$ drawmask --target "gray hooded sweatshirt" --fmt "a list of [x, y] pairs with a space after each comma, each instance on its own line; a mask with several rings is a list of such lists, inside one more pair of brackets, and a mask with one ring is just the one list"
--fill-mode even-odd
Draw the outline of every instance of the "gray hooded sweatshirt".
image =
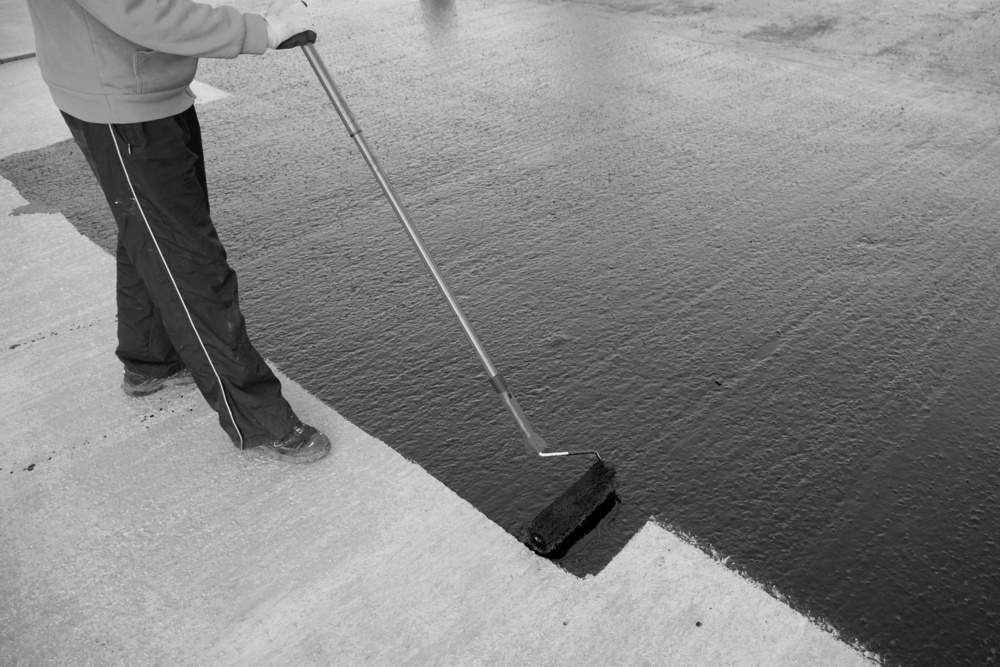
[[232, 58], [244, 53], [259, 54], [267, 51], [267, 22], [261, 15], [241, 12], [233, 7], [217, 7], [188, 0], [28, 0], [28, 7], [34, 29], [38, 64], [58, 108], [68, 114], [92, 123], [133, 123], [164, 118], [186, 110], [195, 99], [189, 87], [195, 75], [199, 57]]

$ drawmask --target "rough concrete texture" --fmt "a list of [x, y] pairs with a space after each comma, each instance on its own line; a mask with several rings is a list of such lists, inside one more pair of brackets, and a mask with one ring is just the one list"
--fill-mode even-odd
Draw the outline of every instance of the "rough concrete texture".
[[4, 0], [0, 5], [0, 63], [25, 58], [34, 52], [34, 40], [29, 21], [25, 0]]
[[[145, 399], [128, 399], [119, 391], [120, 369], [114, 358], [114, 260], [76, 232], [61, 215], [14, 213], [26, 203], [6, 180], [0, 183], [0, 312], [0, 505], [0, 663], [17, 665], [212, 664], [692, 664], [844, 665], [868, 663], [865, 656], [683, 540], [649, 524], [600, 575], [579, 580], [533, 554], [426, 473], [343, 419], [285, 377], [287, 396], [303, 418], [329, 433], [336, 446], [330, 458], [308, 467], [282, 465], [234, 450], [194, 389], [171, 389]], [[56, 115], [41, 112], [1, 139], [0, 157], [59, 135]], [[15, 62], [0, 67], [0, 89], [5, 100], [42, 90]], [[7, 129], [29, 101], [22, 99], [0, 110], [0, 125]]]

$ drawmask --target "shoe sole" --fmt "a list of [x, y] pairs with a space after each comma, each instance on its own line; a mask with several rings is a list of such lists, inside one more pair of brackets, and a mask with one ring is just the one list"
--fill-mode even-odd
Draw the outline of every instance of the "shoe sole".
[[158, 384], [148, 389], [141, 389], [130, 386], [123, 382], [121, 386], [124, 393], [130, 397], [144, 397], [158, 392], [168, 387], [189, 385], [194, 383], [194, 380], [190, 373], [184, 373], [179, 377], [175, 375], [165, 378]]
[[326, 436], [321, 433], [317, 433], [313, 438], [310, 445], [298, 454], [285, 454], [273, 448], [265, 446], [256, 447], [248, 451], [256, 451], [261, 455], [268, 458], [288, 463], [301, 464], [311, 463], [320, 460], [330, 453], [332, 446], [330, 440]]

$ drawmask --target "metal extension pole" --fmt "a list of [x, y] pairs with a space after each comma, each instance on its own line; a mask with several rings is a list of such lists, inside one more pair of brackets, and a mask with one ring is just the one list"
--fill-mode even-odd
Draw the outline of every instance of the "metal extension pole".
[[397, 197], [362, 135], [361, 130], [312, 43], [302, 46], [303, 51], [345, 126], [348, 133], [355, 142], [398, 218], [405, 228], [424, 262], [436, 281], [476, 351], [485, 369], [491, 377], [497, 375], [497, 371], [487, 354], [481, 342], [460, 308], [454, 296], [427, 250], [420, 236]]
[[548, 451], [548, 445], [533, 428], [500, 374], [492, 362], [479, 338], [465, 316], [452, 292], [426, 248], [420, 236], [380, 167], [376, 158], [367, 145], [361, 130], [323, 62], [311, 42], [300, 45], [306, 57], [349, 134], [356, 144], [397, 217], [402, 224], [469, 339], [490, 379], [491, 383], [514, 418], [524, 437], [526, 447], [530, 453], [545, 457], [581, 454], [592, 454], [600, 458], [596, 451]]

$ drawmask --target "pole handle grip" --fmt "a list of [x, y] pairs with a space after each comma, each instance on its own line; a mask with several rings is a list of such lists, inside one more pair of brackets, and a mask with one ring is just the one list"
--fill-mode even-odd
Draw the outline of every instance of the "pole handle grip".
[[318, 35], [312, 30], [307, 30], [296, 34], [286, 39], [277, 46], [278, 50], [293, 48], [315, 43]]

